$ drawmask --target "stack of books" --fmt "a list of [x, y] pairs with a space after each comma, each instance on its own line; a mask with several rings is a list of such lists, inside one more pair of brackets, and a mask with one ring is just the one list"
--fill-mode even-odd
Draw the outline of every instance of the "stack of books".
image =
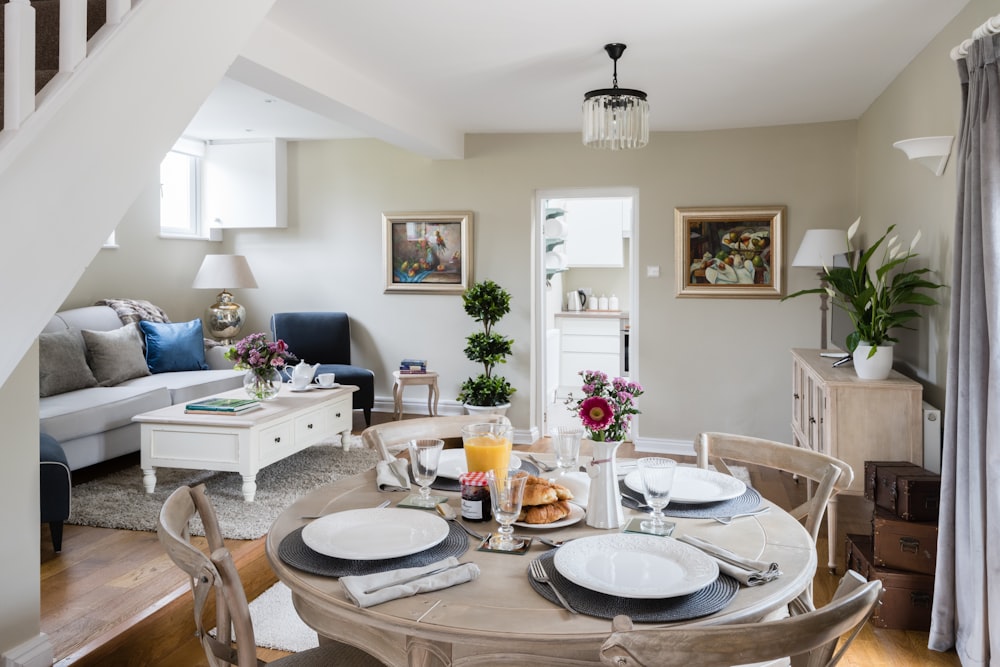
[[420, 359], [405, 359], [400, 363], [399, 372], [403, 374], [423, 374], [427, 372], [427, 364], [426, 360]]
[[207, 398], [185, 405], [185, 412], [193, 414], [238, 414], [261, 407], [260, 402], [254, 399], [226, 398]]

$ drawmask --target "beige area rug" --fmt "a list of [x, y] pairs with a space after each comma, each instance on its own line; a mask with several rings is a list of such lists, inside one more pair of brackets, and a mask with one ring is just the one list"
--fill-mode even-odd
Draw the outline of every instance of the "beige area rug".
[[[234, 539], [255, 539], [264, 536], [278, 515], [298, 498], [317, 487], [373, 468], [380, 457], [375, 451], [353, 446], [348, 452], [330, 442], [314, 446], [264, 468], [258, 474], [255, 500], [249, 504], [242, 499], [242, 477], [238, 473], [162, 468], [158, 468], [156, 489], [153, 494], [145, 494], [140, 467], [135, 466], [72, 488], [72, 509], [68, 523], [89, 526], [142, 531], [155, 531], [160, 508], [170, 493], [180, 486], [204, 483], [217, 512], [223, 537]], [[192, 534], [204, 534], [200, 522], [196, 518], [192, 523]]]

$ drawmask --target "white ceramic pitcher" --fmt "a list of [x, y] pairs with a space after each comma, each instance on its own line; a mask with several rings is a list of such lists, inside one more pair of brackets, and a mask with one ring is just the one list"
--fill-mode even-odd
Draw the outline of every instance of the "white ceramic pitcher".
[[587, 466], [587, 472], [591, 480], [588, 496], [586, 522], [590, 526], [603, 529], [617, 529], [623, 525], [624, 519], [616, 465], [616, 452], [622, 441], [594, 442], [592, 459]]

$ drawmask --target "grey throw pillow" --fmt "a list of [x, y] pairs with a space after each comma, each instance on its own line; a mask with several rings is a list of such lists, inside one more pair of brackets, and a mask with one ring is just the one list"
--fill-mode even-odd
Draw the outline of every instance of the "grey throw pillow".
[[91, 369], [100, 386], [113, 386], [130, 379], [150, 375], [150, 371], [146, 363], [143, 348], [143, 338], [137, 324], [133, 323], [111, 331], [82, 330], [82, 335], [87, 347], [87, 359]]
[[39, 395], [44, 397], [84, 388], [97, 386], [97, 382], [86, 360], [86, 348], [80, 330], [68, 329], [64, 331], [39, 334]]

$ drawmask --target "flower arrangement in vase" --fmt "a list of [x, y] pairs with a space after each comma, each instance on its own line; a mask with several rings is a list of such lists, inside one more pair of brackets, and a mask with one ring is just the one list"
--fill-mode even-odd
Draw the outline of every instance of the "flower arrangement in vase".
[[639, 413], [635, 399], [644, 393], [640, 384], [618, 377], [611, 379], [602, 371], [585, 370], [581, 372], [583, 397], [577, 401], [571, 396], [566, 402], [574, 412], [578, 414], [592, 443], [592, 457], [586, 469], [591, 481], [587, 504], [586, 523], [593, 527], [606, 529], [619, 528], [624, 521], [617, 475], [615, 453], [621, 443], [629, 434], [632, 416]]
[[[896, 235], [889, 237], [895, 228], [894, 224], [866, 250], [860, 253], [853, 251], [852, 241], [860, 226], [860, 217], [847, 230], [848, 248], [852, 248], [849, 266], [824, 267], [825, 286], [799, 291], [787, 296], [782, 300], [806, 294], [826, 292], [836, 306], [845, 310], [852, 322], [855, 330], [846, 338], [847, 352], [854, 354], [856, 371], [865, 377], [858, 363], [872, 359], [882, 349], [889, 361], [883, 364], [884, 375], [880, 372], [866, 379], [884, 379], [891, 369], [891, 344], [899, 341], [891, 333], [895, 328], [912, 329], [907, 323], [922, 316], [913, 306], [930, 306], [939, 303], [922, 290], [938, 289], [944, 286], [926, 279], [929, 268], [907, 269], [907, 263], [918, 255], [913, 251], [921, 237], [919, 230], [905, 251]], [[881, 249], [880, 259], [876, 260], [875, 255]]]
[[259, 400], [268, 400], [277, 395], [282, 379], [279, 372], [288, 362], [297, 358], [288, 351], [288, 345], [281, 339], [270, 343], [264, 333], [255, 333], [247, 336], [239, 341], [225, 353], [225, 359], [236, 362], [233, 368], [248, 371], [244, 377], [244, 387], [250, 396]]
[[596, 441], [622, 441], [627, 438], [630, 430], [632, 416], [640, 413], [636, 406], [636, 399], [645, 392], [640, 384], [621, 377], [611, 378], [602, 371], [586, 370], [579, 372], [583, 380], [582, 391], [584, 397], [575, 401], [571, 395], [567, 402], [573, 412], [579, 415], [590, 439]]

